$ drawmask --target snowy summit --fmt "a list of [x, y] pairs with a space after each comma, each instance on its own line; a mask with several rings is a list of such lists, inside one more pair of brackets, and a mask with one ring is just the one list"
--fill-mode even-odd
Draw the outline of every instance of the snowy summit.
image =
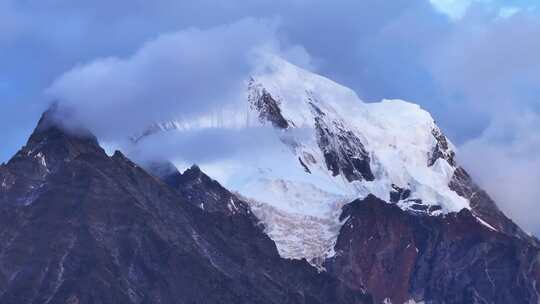
[[376, 103], [364, 103], [352, 90], [323, 77], [298, 67], [278, 57], [271, 57], [265, 65], [252, 75], [247, 86], [246, 101], [237, 109], [225, 109], [225, 119], [221, 118], [217, 126], [209, 116], [188, 122], [180, 120], [156, 125], [134, 139], [135, 143], [160, 131], [179, 131], [196, 128], [241, 128], [268, 127], [274, 131], [265, 133], [273, 137], [265, 140], [278, 142], [278, 148], [256, 153], [247, 159], [229, 159], [223, 166], [212, 164], [212, 168], [202, 168], [211, 173], [217, 166], [226, 178], [217, 180], [251, 203], [253, 211], [264, 223], [270, 237], [275, 241], [282, 256], [289, 258], [306, 258], [315, 264], [335, 254], [333, 248], [341, 225], [339, 217], [343, 205], [353, 200], [372, 194], [409, 212], [436, 216], [470, 207], [469, 201], [452, 190], [449, 185], [457, 168], [454, 147], [437, 126], [430, 114], [415, 104], [400, 100], [386, 100]]

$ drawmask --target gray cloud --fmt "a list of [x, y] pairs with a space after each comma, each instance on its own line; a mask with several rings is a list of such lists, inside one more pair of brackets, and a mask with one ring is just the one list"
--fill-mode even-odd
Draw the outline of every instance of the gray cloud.
[[458, 24], [449, 37], [434, 49], [431, 60], [428, 64], [439, 85], [451, 95], [460, 95], [465, 97], [471, 108], [490, 113], [499, 113], [501, 107], [512, 107], [513, 103], [530, 104], [538, 101], [539, 91], [533, 88], [540, 86], [540, 40], [532, 38], [540, 35], [540, 19], [538, 15], [525, 12], [516, 14], [509, 18], [502, 18], [492, 15], [482, 16], [480, 12]]
[[493, 195], [500, 207], [525, 228], [534, 233], [540, 233], [540, 215], [530, 211], [538, 208], [538, 198], [540, 194], [540, 140], [536, 132], [540, 127], [539, 111], [540, 93], [540, 42], [532, 37], [540, 37], [540, 17], [527, 11], [516, 14], [509, 18], [503, 18], [487, 14], [481, 11], [472, 11], [462, 22], [458, 24], [448, 39], [436, 47], [428, 62], [437, 84], [450, 96], [456, 96], [454, 110], [448, 114], [455, 124], [467, 127], [479, 120], [484, 120], [487, 127], [477, 136], [473, 136], [465, 140], [461, 146], [459, 156], [464, 165], [473, 175], [477, 181]]
[[460, 148], [460, 160], [469, 170], [477, 182], [489, 191], [503, 211], [529, 231], [537, 234], [540, 230], [540, 218], [537, 212], [538, 208], [538, 198], [540, 194], [540, 154], [540, 137], [536, 131], [540, 126], [540, 118], [538, 114], [527, 111], [523, 113], [512, 113], [506, 117], [501, 117], [493, 122], [480, 137], [469, 141]]

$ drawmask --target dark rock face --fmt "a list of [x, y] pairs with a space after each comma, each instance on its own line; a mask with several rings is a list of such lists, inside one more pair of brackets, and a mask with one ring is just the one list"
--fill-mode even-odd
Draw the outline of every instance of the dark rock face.
[[[320, 274], [305, 261], [289, 261], [280, 258], [274, 244], [250, 218], [241, 212], [209, 212], [196, 207], [185, 199], [200, 189], [216, 194], [221, 191], [216, 184], [200, 182], [205, 179], [196, 169], [182, 174], [180, 184], [188, 188], [184, 196], [154, 176], [148, 173], [118, 152], [111, 157], [107, 156], [92, 137], [67, 134], [51, 123], [43, 128], [38, 127], [27, 145], [8, 164], [0, 167], [0, 178], [7, 180], [1, 188], [0, 211], [0, 303], [226, 303], [370, 303], [370, 298], [358, 292], [352, 292], [339, 281], [324, 273]], [[44, 153], [48, 162], [45, 171], [33, 157], [35, 150]], [[16, 198], [28, 190], [35, 196], [32, 200], [20, 205]], [[36, 183], [40, 183], [39, 191], [29, 190]]]
[[304, 169], [305, 172], [311, 174], [311, 170], [309, 168], [302, 159], [301, 157], [298, 157], [298, 159], [301, 165]]
[[354, 201], [344, 207], [342, 218], [347, 220], [342, 228], [335, 248], [337, 253], [335, 257], [327, 263], [328, 270], [357, 290], [367, 290], [374, 295], [375, 304], [389, 298], [394, 303], [403, 303], [411, 299], [428, 303], [537, 303], [539, 299], [536, 284], [540, 276], [540, 266], [538, 259], [540, 248], [531, 242], [496, 231], [480, 222], [467, 210], [439, 217], [410, 214], [393, 204], [389, 204], [371, 195], [362, 201]]
[[431, 166], [440, 158], [447, 160], [448, 163], [455, 168], [453, 176], [449, 184], [449, 188], [454, 191], [459, 195], [469, 200], [472, 212], [490, 225], [494, 227], [499, 231], [509, 235], [524, 239], [537, 244], [538, 240], [528, 235], [524, 232], [511, 220], [502, 212], [488, 194], [475, 183], [464, 168], [458, 166], [455, 160], [455, 154], [451, 149], [446, 138], [439, 128], [437, 128], [431, 131], [437, 143], [431, 155], [428, 165]]
[[180, 173], [176, 168], [172, 169], [170, 164], [163, 164], [160, 168], [168, 167], [167, 171], [161, 168], [161, 172], [169, 172], [161, 175], [157, 172], [155, 167], [150, 171], [159, 177], [172, 188], [178, 191], [184, 200], [197, 207], [208, 212], [216, 212], [228, 215], [241, 214], [252, 219], [257, 224], [257, 219], [253, 216], [247, 203], [243, 201], [222, 186], [217, 182], [201, 171], [199, 167], [195, 165], [188, 169], [184, 173]]
[[275, 127], [279, 129], [286, 129], [289, 127], [289, 123], [283, 116], [281, 112], [280, 105], [279, 101], [275, 99], [263, 88], [259, 90], [255, 90], [251, 89], [255, 84], [252, 80], [249, 86], [250, 95], [248, 99], [251, 105], [259, 114], [259, 118], [261, 122], [269, 122]]
[[133, 135], [128, 139], [135, 144], [154, 134], [161, 132], [166, 132], [171, 131], [178, 130], [178, 124], [174, 121], [166, 121], [168, 122], [158, 123], [154, 123], [150, 125], [145, 129], [140, 132]]
[[428, 162], [428, 166], [432, 166], [439, 158], [445, 159], [451, 166], [456, 166], [455, 157], [455, 152], [451, 149], [447, 140], [445, 136], [439, 128], [432, 129], [432, 134], [436, 140], [436, 144], [433, 150], [430, 155]]
[[39, 194], [48, 176], [56, 172], [64, 163], [72, 160], [85, 153], [102, 153], [103, 151], [97, 144], [97, 139], [86, 130], [78, 130], [76, 134], [70, 134], [64, 131], [54, 123], [57, 106], [52, 106], [41, 118], [36, 129], [30, 137], [25, 146], [4, 166], [0, 166], [0, 203], [16, 204], [22, 205], [31, 203]]
[[488, 194], [477, 185], [463, 168], [458, 167], [455, 171], [451, 181], [450, 182], [449, 187], [459, 195], [466, 198], [470, 201], [472, 212], [494, 227], [498, 230], [511, 236], [514, 236], [532, 242], [537, 242], [537, 240], [529, 236], [502, 212]]
[[420, 215], [438, 215], [442, 209], [442, 207], [436, 203], [426, 202], [421, 199], [415, 198], [410, 198], [411, 190], [407, 188], [402, 188], [392, 183], [392, 189], [390, 192], [390, 203], [400, 203], [402, 207], [406, 208], [409, 212]]
[[361, 180], [371, 181], [375, 179], [371, 170], [370, 163], [370, 157], [360, 139], [352, 132], [346, 129], [343, 124], [338, 121], [326, 121], [325, 117], [325, 113], [314, 104], [310, 103], [314, 111], [317, 115], [315, 119], [315, 125], [317, 136], [317, 141], [320, 148], [324, 155], [327, 168], [331, 171], [334, 176], [342, 174], [348, 181]]
[[409, 198], [411, 192], [409, 189], [405, 189], [393, 184], [392, 185], [392, 190], [390, 194], [390, 200], [392, 203], [396, 203], [400, 201], [400, 200], [404, 200]]

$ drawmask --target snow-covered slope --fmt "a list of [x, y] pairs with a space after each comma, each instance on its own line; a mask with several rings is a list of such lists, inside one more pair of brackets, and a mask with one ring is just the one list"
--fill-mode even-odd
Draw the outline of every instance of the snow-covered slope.
[[[288, 145], [293, 153], [303, 161], [296, 165], [301, 169], [310, 169], [309, 179], [317, 185], [324, 187], [330, 181], [342, 188], [349, 194], [366, 196], [369, 192], [389, 201], [393, 186], [411, 190], [408, 200], [402, 200], [398, 203], [407, 209], [410, 199], [421, 199], [424, 204], [438, 205], [442, 208], [439, 212], [458, 211], [469, 206], [468, 202], [449, 189], [448, 184], [453, 174], [453, 155], [451, 143], [442, 144], [436, 139], [441, 133], [430, 114], [414, 104], [399, 100], [384, 100], [378, 103], [363, 103], [353, 91], [327, 79], [298, 68], [278, 58], [274, 58], [273, 64], [254, 78], [250, 86], [250, 102], [265, 93], [273, 97], [281, 110], [281, 116], [290, 123], [279, 135], [284, 143]], [[342, 161], [336, 169], [330, 168], [326, 153]], [[370, 170], [362, 169], [362, 164], [355, 166], [354, 160], [363, 160]], [[304, 130], [298, 133], [296, 129]]]
[[154, 133], [165, 130], [181, 131], [209, 128], [265, 128], [273, 131], [264, 133], [266, 148], [255, 147], [258, 139], [254, 140], [253, 154], [247, 153], [240, 159], [231, 159], [201, 167], [216, 178], [227, 187], [251, 201], [254, 213], [266, 224], [267, 232], [276, 242], [281, 255], [291, 258], [307, 258], [315, 262], [334, 254], [332, 249], [340, 226], [338, 218], [342, 204], [372, 194], [411, 212], [437, 215], [469, 208], [469, 201], [455, 193], [448, 186], [456, 168], [452, 144], [443, 135], [431, 116], [417, 105], [399, 100], [384, 100], [378, 103], [363, 103], [353, 91], [330, 80], [297, 67], [277, 57], [271, 57], [266, 64], [255, 72], [247, 85], [246, 101], [221, 110], [218, 119], [215, 113], [187, 121], [181, 120], [156, 125], [132, 140], [137, 142]]

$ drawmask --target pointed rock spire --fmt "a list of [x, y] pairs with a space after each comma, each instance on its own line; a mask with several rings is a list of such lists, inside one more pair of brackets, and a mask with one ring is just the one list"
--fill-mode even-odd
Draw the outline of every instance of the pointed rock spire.
[[53, 136], [62, 136], [85, 141], [90, 144], [99, 146], [97, 139], [88, 129], [81, 127], [67, 126], [63, 123], [63, 119], [69, 117], [70, 113], [60, 106], [59, 102], [54, 102], [42, 115], [28, 142], [30, 144], [40, 143], [44, 139]]
[[69, 113], [63, 111], [58, 103], [53, 103], [42, 115], [36, 127], [30, 136], [25, 146], [10, 160], [8, 164], [13, 170], [21, 172], [37, 174], [34, 178], [40, 176], [42, 177], [50, 173], [55, 171], [60, 164], [71, 161], [81, 154], [90, 153], [105, 155], [104, 150], [99, 146], [97, 138], [87, 129], [79, 128], [68, 128], [62, 122], [62, 118], [67, 116]]

